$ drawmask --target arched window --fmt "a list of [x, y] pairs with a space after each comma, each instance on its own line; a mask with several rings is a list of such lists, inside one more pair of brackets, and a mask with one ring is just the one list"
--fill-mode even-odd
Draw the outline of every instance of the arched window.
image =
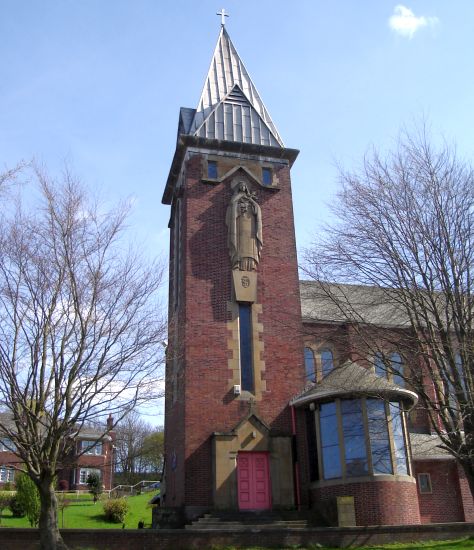
[[386, 378], [387, 376], [387, 370], [384, 362], [383, 355], [382, 353], [378, 352], [375, 355], [375, 360], [374, 364], [375, 370], [375, 374], [378, 376]]
[[322, 376], [323, 378], [333, 370], [334, 366], [333, 354], [331, 350], [327, 349], [323, 349], [320, 353], [321, 365]]
[[314, 381], [316, 380], [316, 376], [314, 356], [313, 352], [311, 348], [305, 347], [304, 350], [305, 366], [306, 378], [309, 380]]

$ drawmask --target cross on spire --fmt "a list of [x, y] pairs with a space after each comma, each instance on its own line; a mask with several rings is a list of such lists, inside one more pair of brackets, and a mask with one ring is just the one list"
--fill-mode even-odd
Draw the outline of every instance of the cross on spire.
[[225, 17], [229, 17], [230, 16], [226, 13], [224, 7], [223, 9], [222, 7], [221, 12], [217, 12], [216, 15], [220, 15], [221, 17], [221, 25], [222, 27], [225, 26]]

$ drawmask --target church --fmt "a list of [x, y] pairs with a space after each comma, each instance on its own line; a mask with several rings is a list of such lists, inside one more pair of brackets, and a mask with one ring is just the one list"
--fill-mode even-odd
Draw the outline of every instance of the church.
[[[223, 510], [246, 513], [285, 510], [313, 513], [335, 525], [392, 525], [474, 520], [474, 509], [467, 481], [453, 458], [438, 446], [438, 441], [421, 411], [416, 412], [417, 395], [394, 376], [382, 376], [364, 360], [364, 344], [351, 336], [351, 327], [333, 313], [312, 282], [299, 280], [294, 226], [290, 171], [299, 151], [285, 146], [223, 23], [197, 108], [180, 108], [177, 144], [161, 202], [170, 206], [169, 310], [165, 413], [165, 462], [162, 507], [179, 512], [186, 523], [208, 512]], [[396, 319], [388, 313], [383, 325], [397, 333]], [[347, 287], [347, 292], [362, 300], [360, 287]], [[394, 349], [393, 361], [400, 361]]]

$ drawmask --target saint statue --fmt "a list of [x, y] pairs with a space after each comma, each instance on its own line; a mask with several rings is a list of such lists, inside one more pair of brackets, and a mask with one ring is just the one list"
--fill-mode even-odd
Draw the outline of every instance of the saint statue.
[[236, 186], [226, 213], [226, 222], [228, 229], [228, 244], [232, 267], [232, 269], [244, 271], [253, 271], [257, 269], [263, 244], [261, 210], [255, 199], [255, 195], [250, 192], [245, 182], [241, 181]]

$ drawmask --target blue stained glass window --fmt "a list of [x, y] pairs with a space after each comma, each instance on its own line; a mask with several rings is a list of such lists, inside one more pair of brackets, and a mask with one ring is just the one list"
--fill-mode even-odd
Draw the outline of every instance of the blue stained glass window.
[[251, 304], [239, 303], [239, 319], [240, 341], [240, 356], [241, 382], [242, 390], [252, 392], [254, 391], [253, 357], [252, 342]]
[[408, 474], [407, 459], [407, 455], [404, 435], [401, 404], [395, 402], [391, 402], [389, 403], [391, 417], [394, 445], [395, 457], [397, 470], [396, 474]]
[[262, 168], [262, 181], [263, 185], [267, 186], [272, 185], [272, 172], [270, 168]]
[[331, 372], [334, 367], [334, 364], [333, 355], [331, 351], [327, 349], [323, 349], [325, 350], [322, 350], [320, 355], [321, 359], [321, 363], [322, 375], [324, 377]]
[[376, 474], [393, 474], [393, 469], [391, 457], [390, 445], [386, 414], [385, 403], [377, 399], [367, 399], [366, 402], [367, 407], [368, 427], [370, 442], [373, 471]]
[[217, 162], [215, 161], [208, 161], [208, 175], [207, 173], [208, 178], [215, 179], [218, 177], [217, 168]]
[[343, 429], [345, 454], [346, 476], [351, 477], [365, 475], [368, 473], [368, 467], [364, 425], [361, 404], [361, 400], [345, 400], [341, 401], [341, 408]]
[[315, 366], [314, 355], [312, 349], [305, 346], [304, 351], [305, 367], [306, 377], [308, 380], [315, 381], [316, 377]]
[[341, 477], [342, 473], [341, 467], [336, 408], [336, 404], [334, 402], [321, 405], [320, 414], [320, 427], [322, 446], [322, 455], [323, 475], [324, 479], [332, 479]]

